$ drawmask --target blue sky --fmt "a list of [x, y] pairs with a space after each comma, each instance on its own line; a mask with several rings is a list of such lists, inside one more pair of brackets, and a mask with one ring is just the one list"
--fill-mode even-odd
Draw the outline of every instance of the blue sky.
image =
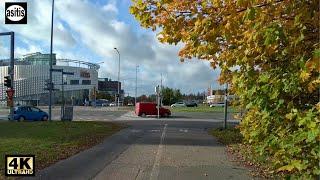
[[[135, 84], [135, 66], [139, 64], [138, 94], [152, 94], [156, 85], [160, 83], [160, 74], [163, 74], [163, 81], [164, 85], [174, 88], [179, 88], [184, 93], [193, 93], [206, 91], [208, 86], [219, 87], [216, 81], [218, 72], [210, 68], [207, 62], [194, 59], [183, 63], [179, 62], [178, 52], [182, 44], [175, 46], [166, 44], [162, 44], [157, 41], [156, 33], [146, 29], [141, 28], [139, 24], [129, 12], [130, 0], [55, 0], [54, 37], [54, 51], [58, 57], [83, 60], [91, 62], [103, 62], [99, 71], [99, 76], [116, 79], [117, 71], [117, 55], [113, 48], [117, 47], [121, 54], [121, 77], [126, 93], [133, 95]], [[10, 0], [1, 1], [0, 5], [0, 24], [0, 32], [8, 31], [12, 31], [16, 32], [16, 56], [34, 52], [41, 52], [45, 53], [49, 52], [50, 36], [50, 32], [51, 0], [27, 0], [28, 4], [28, 25], [8, 25], [4, 24], [4, 3]], [[0, 36], [0, 58], [6, 58], [9, 54], [8, 39]]]

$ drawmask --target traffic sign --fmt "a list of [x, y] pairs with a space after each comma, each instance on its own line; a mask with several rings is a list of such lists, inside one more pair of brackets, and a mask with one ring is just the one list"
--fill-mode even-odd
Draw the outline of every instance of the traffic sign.
[[14, 95], [14, 91], [15, 93], [14, 89], [13, 89], [9, 88], [11, 89], [6, 90], [7, 95], [9, 99], [12, 99]]

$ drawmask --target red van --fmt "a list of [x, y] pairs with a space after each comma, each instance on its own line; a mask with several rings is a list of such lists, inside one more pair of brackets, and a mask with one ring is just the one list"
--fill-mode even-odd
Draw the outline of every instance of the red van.
[[[144, 117], [147, 115], [157, 115], [158, 111], [157, 109], [157, 105], [156, 103], [148, 102], [138, 102], [140, 103], [136, 103], [135, 112], [136, 115]], [[160, 116], [167, 117], [171, 115], [171, 111], [168, 109], [161, 107], [160, 106], [159, 112]]]

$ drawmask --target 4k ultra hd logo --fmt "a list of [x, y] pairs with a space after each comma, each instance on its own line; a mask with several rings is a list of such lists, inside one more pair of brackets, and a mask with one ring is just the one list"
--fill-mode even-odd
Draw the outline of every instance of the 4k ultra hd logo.
[[5, 24], [27, 24], [27, 2], [6, 2], [5, 5]]
[[6, 155], [5, 158], [5, 175], [8, 176], [34, 176], [35, 174], [35, 156], [33, 155]]

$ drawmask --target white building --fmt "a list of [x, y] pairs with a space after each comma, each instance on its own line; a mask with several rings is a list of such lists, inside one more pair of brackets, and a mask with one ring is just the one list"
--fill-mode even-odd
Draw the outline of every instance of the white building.
[[[55, 90], [54, 93], [54, 103], [62, 103], [62, 81], [64, 88], [64, 95], [66, 103], [81, 104], [86, 100], [92, 99], [93, 90], [98, 88], [98, 73], [99, 65], [92, 63], [77, 60], [61, 59], [56, 59], [55, 54], [53, 57], [53, 69], [63, 69], [63, 72], [72, 73], [73, 75], [62, 75], [62, 72], [53, 72], [53, 81]], [[49, 73], [50, 65], [49, 67], [50, 54], [35, 53], [26, 55], [21, 58], [15, 60], [14, 75], [15, 101], [20, 103], [47, 104], [48, 100], [48, 90], [45, 90], [46, 86], [46, 82], [49, 78]], [[9, 60], [2, 60], [0, 63], [0, 100], [4, 105], [6, 101], [6, 88], [4, 85], [4, 77], [8, 75], [8, 68]]]

